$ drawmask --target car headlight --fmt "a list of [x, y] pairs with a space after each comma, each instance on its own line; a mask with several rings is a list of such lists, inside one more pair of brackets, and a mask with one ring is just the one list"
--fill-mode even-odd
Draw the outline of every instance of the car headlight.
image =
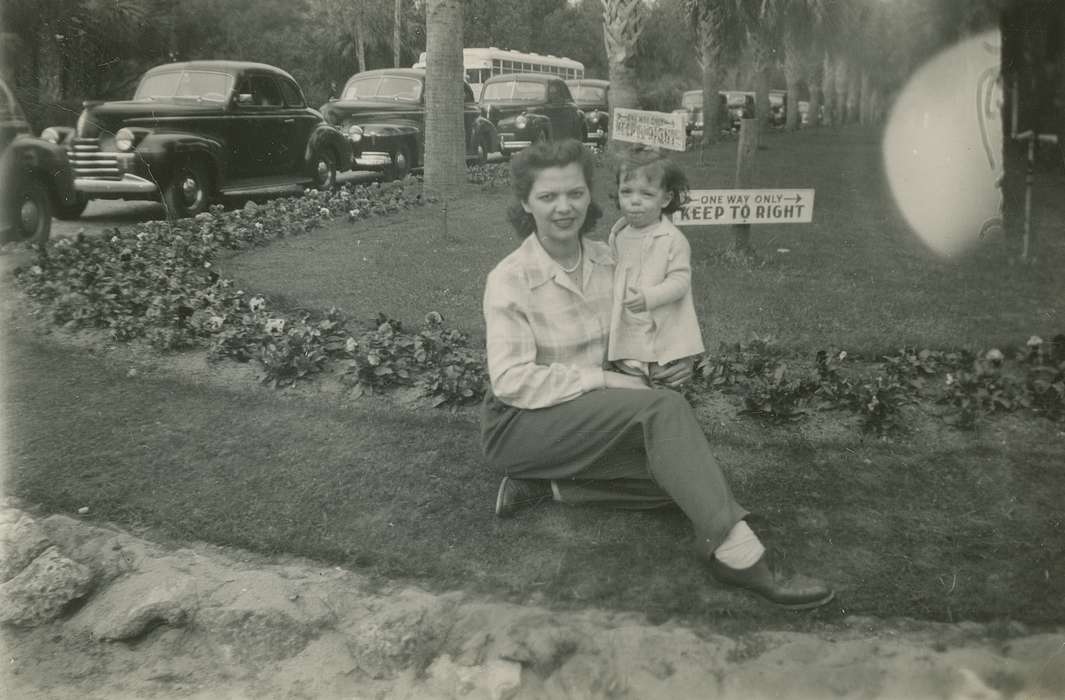
[[117, 133], [115, 137], [115, 145], [118, 151], [126, 152], [133, 149], [135, 141], [135, 135], [129, 128], [121, 128]]
[[348, 127], [347, 134], [348, 138], [353, 142], [357, 143], [362, 139], [364, 131], [361, 126], [356, 125], [352, 125]]
[[515, 125], [518, 130], [523, 130], [526, 128], [528, 121], [525, 115], [519, 115], [515, 121]]
[[45, 141], [55, 144], [59, 144], [62, 140], [58, 131], [54, 128], [48, 127], [41, 132], [40, 138]]

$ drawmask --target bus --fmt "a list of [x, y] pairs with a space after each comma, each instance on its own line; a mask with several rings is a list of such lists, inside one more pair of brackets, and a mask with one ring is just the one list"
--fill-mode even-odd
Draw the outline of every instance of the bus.
[[[581, 62], [563, 57], [533, 53], [527, 53], [491, 47], [487, 48], [463, 48], [463, 61], [466, 79], [476, 95], [480, 95], [482, 85], [489, 77], [500, 74], [532, 72], [554, 74], [565, 80], [579, 79], [584, 77], [584, 67]], [[412, 67], [425, 69], [426, 64], [426, 53], [422, 52], [417, 63]]]

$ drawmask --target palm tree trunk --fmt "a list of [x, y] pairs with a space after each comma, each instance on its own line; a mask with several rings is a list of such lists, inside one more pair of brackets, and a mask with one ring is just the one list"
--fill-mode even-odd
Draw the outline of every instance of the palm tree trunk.
[[722, 125], [722, 116], [719, 112], [720, 108], [721, 64], [720, 66], [721, 46], [719, 34], [720, 24], [711, 9], [703, 8], [698, 19], [698, 32], [700, 48], [699, 64], [701, 69], [701, 84], [703, 99], [703, 117], [704, 125], [702, 143], [708, 145], [715, 143], [718, 139]]
[[847, 111], [848, 99], [848, 62], [843, 56], [837, 56], [835, 63], [834, 87], [835, 91], [835, 112], [833, 123], [839, 127], [848, 123], [848, 115]]
[[608, 69], [611, 86], [609, 94], [610, 108], [622, 107], [635, 108], [639, 106], [636, 85], [635, 61], [637, 46], [643, 23], [643, 0], [602, 0], [603, 9], [604, 39], [608, 62]]
[[823, 126], [832, 126], [835, 122], [835, 62], [830, 52], [826, 51], [824, 56], [822, 80], [822, 86], [823, 110], [820, 121]]
[[401, 59], [401, 42], [402, 12], [403, 0], [395, 0], [394, 7], [393, 36], [392, 46], [393, 50], [393, 59], [394, 67], [400, 67]]
[[42, 22], [38, 34], [37, 59], [38, 99], [43, 105], [58, 103], [63, 99], [63, 54], [55, 28], [49, 22]]
[[785, 36], [784, 48], [785, 52], [785, 76], [787, 92], [786, 115], [785, 128], [789, 131], [799, 130], [800, 122], [798, 109], [799, 95], [799, 84], [802, 80], [803, 76], [804, 59], [802, 49], [793, 33], [788, 31]]
[[463, 0], [429, 0], [426, 9], [427, 40], [426, 45], [426, 122], [424, 180], [426, 188], [446, 196], [458, 192], [465, 180], [465, 138], [463, 122]]
[[847, 83], [847, 123], [859, 123], [859, 108], [862, 97], [861, 92], [861, 80], [859, 71], [856, 66], [852, 65], [848, 68]]

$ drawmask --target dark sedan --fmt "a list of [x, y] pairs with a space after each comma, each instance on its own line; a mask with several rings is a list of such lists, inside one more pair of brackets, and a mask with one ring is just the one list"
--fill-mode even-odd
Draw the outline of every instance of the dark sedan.
[[586, 140], [604, 146], [608, 139], [610, 115], [609, 108], [609, 96], [610, 82], [606, 80], [594, 79], [576, 79], [565, 81], [577, 105], [584, 115], [586, 131]]
[[584, 119], [564, 81], [551, 74], [524, 73], [494, 76], [485, 82], [480, 100], [482, 109], [498, 131], [500, 151], [507, 157], [539, 140], [573, 138], [581, 141], [585, 140], [586, 128]]
[[86, 202], [91, 198], [118, 199], [161, 199], [173, 219], [204, 212], [217, 196], [259, 194], [303, 184], [327, 189], [335, 184], [337, 168], [350, 162], [350, 149], [347, 139], [307, 105], [298, 85], [287, 72], [264, 64], [233, 61], [195, 61], [157, 66], [144, 74], [131, 100], [87, 104], [75, 128], [49, 127], [41, 135], [67, 149], [74, 171], [76, 189]]
[[[352, 169], [383, 171], [388, 179], [399, 179], [424, 162], [425, 120], [425, 70], [396, 68], [366, 71], [352, 76], [345, 85], [340, 97], [322, 106], [321, 110], [326, 119], [345, 133], [352, 146]], [[496, 148], [497, 137], [495, 127], [481, 115], [470, 86], [464, 83], [464, 128], [467, 159], [483, 163]]]

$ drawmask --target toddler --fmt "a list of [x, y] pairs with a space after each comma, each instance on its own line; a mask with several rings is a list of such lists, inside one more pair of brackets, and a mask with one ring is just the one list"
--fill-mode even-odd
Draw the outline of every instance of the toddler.
[[607, 241], [615, 257], [614, 298], [607, 356], [617, 370], [650, 380], [657, 365], [703, 353], [704, 347], [691, 293], [690, 246], [685, 237], [671, 221], [669, 215], [680, 208], [686, 200], [688, 188], [684, 172], [674, 163], [652, 148], [634, 148], [622, 153], [617, 171], [617, 199], [624, 216], [612, 228]]

